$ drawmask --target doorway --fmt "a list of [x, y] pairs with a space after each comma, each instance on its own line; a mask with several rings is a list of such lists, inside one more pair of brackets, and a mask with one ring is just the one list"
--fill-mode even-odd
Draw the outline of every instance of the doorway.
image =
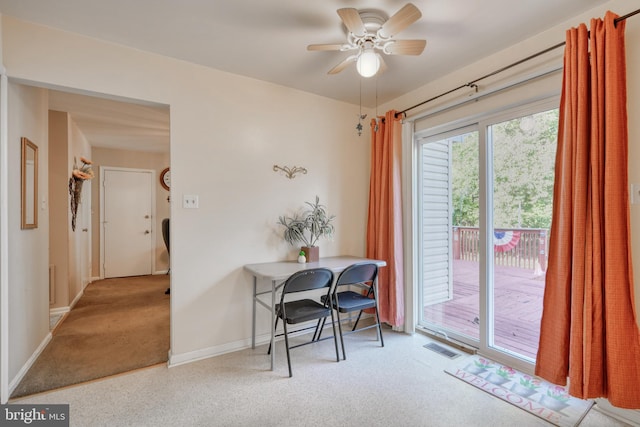
[[152, 218], [156, 218], [155, 211], [154, 183], [155, 171], [148, 170], [106, 167], [100, 167], [101, 184], [100, 189], [102, 193], [100, 199], [101, 229], [101, 277], [108, 278], [149, 275], [155, 271], [154, 245], [155, 236]]
[[[169, 110], [168, 106], [108, 98], [49, 90], [49, 109], [65, 113], [64, 129], [68, 129], [68, 138], [74, 138], [89, 146], [81, 154], [78, 150], [49, 152], [55, 162], [60, 162], [63, 179], [68, 179], [67, 158], [71, 152], [75, 156], [83, 155], [91, 159], [96, 177], [84, 185], [82, 206], [87, 210], [73, 235], [91, 235], [91, 247], [68, 257], [80, 256], [87, 260], [93, 273], [88, 287], [84, 291], [70, 292], [50, 306], [50, 313], [64, 313], [63, 323], [56, 326], [70, 328], [80, 311], [86, 311], [88, 299], [104, 299], [104, 318], [110, 315], [116, 320], [109, 325], [112, 331], [133, 342], [142, 343], [132, 335], [131, 323], [117, 316], [141, 291], [135, 287], [140, 282], [139, 288], [149, 288], [149, 282], [161, 282], [152, 296], [160, 301], [167, 298], [164, 291], [169, 284], [170, 276], [165, 275], [168, 265], [168, 255], [160, 233], [162, 218], [170, 216], [170, 207], [166, 190], [160, 186], [159, 172], [170, 166], [169, 139]], [[107, 270], [108, 277], [135, 275], [135, 278], [109, 280], [122, 285], [116, 287], [118, 299], [109, 296], [102, 291], [109, 281], [101, 281], [103, 266], [100, 254], [104, 243], [101, 231], [103, 167], [126, 178], [119, 180], [120, 188], [112, 187], [114, 197], [121, 197], [120, 205], [145, 207], [140, 227], [144, 250], [144, 268], [133, 271], [122, 269], [117, 259], [110, 264], [112, 268]], [[149, 330], [145, 342], [161, 338], [168, 342], [169, 328], [168, 324], [169, 308], [162, 305], [161, 310], [167, 317], [166, 322], [154, 328], [153, 323], [139, 313], [135, 321], [141, 323], [135, 331]], [[79, 346], [71, 346], [77, 354], [69, 355], [69, 360], [77, 363], [74, 373], [86, 371], [90, 364], [83, 365], [82, 360], [90, 360], [91, 351]], [[125, 240], [110, 246], [112, 251], [121, 254], [132, 249], [129, 230], [121, 230]], [[50, 230], [63, 230], [69, 207], [61, 206], [60, 216], [50, 219]], [[87, 345], [99, 340], [98, 328], [93, 328], [81, 341]], [[109, 351], [106, 338], [101, 344], [103, 352]], [[111, 358], [101, 368], [109, 369], [108, 363], [116, 362], [116, 358]], [[67, 240], [67, 232], [63, 231], [60, 240]], [[138, 344], [139, 353], [144, 353], [144, 346]], [[59, 277], [58, 284], [65, 282], [65, 277]], [[168, 346], [161, 352], [166, 358]], [[131, 225], [132, 221], [126, 220], [124, 225]], [[66, 199], [63, 194], [56, 199]], [[52, 341], [56, 340], [56, 330]]]
[[432, 333], [477, 349], [481, 352], [516, 367], [532, 368], [537, 350], [546, 264], [546, 243], [551, 217], [558, 110], [549, 103], [510, 111], [461, 127], [454, 127], [446, 131], [424, 136], [418, 139], [419, 202], [417, 211], [419, 227], [419, 316], [418, 326]]

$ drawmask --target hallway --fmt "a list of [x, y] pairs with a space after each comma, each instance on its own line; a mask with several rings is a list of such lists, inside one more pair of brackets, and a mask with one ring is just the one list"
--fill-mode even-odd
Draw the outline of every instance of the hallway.
[[169, 342], [169, 296], [164, 293], [169, 284], [170, 275], [154, 275], [101, 280], [88, 284], [83, 295], [76, 305], [56, 327], [51, 340], [12, 394], [12, 398], [28, 395], [59, 388], [166, 362], [168, 358]]

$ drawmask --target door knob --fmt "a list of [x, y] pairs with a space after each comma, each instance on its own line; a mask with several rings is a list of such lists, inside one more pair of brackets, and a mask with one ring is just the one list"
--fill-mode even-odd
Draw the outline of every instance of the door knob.
[[82, 231], [83, 232], [88, 232], [88, 229], [87, 228], [83, 228]]
[[144, 232], [145, 235], [150, 234], [150, 231], [149, 230], [145, 230], [145, 234]]
[[149, 215], [145, 215], [144, 217], [145, 219], [149, 219], [151, 217]]

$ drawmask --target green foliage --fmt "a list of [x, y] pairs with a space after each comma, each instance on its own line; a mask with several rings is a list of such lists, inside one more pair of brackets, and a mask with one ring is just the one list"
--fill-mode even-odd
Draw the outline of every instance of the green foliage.
[[453, 216], [453, 224], [457, 226], [464, 226], [477, 227], [479, 223], [479, 162], [478, 135], [475, 131], [464, 135], [461, 141], [452, 144], [452, 172], [453, 176], [452, 180]]
[[296, 213], [293, 217], [279, 216], [278, 224], [285, 227], [283, 234], [284, 239], [290, 244], [294, 246], [297, 242], [301, 242], [306, 246], [310, 247], [314, 246], [321, 237], [330, 238], [334, 232], [334, 227], [331, 223], [336, 217], [327, 213], [326, 207], [319, 202], [319, 198], [317, 195], [314, 203], [304, 202], [310, 208], [300, 214]]
[[[489, 133], [492, 143], [493, 165], [493, 179], [494, 227], [499, 228], [550, 228], [550, 223], [553, 198], [554, 172], [558, 123], [558, 110], [553, 110], [496, 124], [490, 127]], [[479, 223], [479, 152], [477, 132], [465, 134], [461, 140], [452, 144], [452, 171], [453, 225], [458, 226], [478, 227]]]

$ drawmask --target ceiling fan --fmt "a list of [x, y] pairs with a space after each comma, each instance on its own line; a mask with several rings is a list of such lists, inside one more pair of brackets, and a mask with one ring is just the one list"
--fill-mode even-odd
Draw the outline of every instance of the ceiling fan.
[[364, 77], [371, 77], [381, 70], [387, 69], [380, 52], [389, 55], [421, 55], [426, 45], [426, 40], [399, 40], [392, 38], [397, 34], [418, 20], [422, 15], [419, 9], [409, 2], [386, 21], [377, 11], [359, 11], [354, 8], [340, 8], [337, 12], [348, 31], [347, 43], [339, 44], [313, 44], [306, 47], [308, 51], [357, 51], [329, 70], [327, 74], [336, 74], [342, 71], [350, 64], [355, 62], [358, 73]]

